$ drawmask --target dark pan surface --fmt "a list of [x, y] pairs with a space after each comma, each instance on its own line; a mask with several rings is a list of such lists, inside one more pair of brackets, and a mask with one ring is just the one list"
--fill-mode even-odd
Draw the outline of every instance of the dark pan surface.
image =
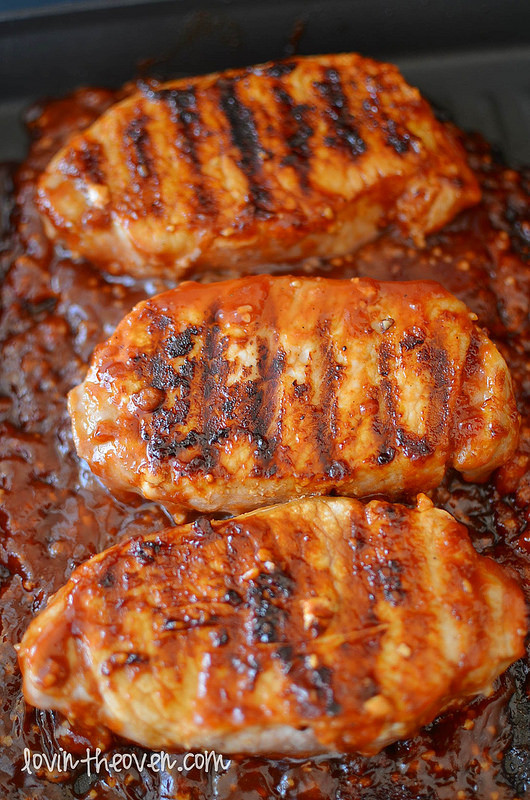
[[151, 61], [149, 72], [168, 76], [203, 73], [232, 66], [242, 66], [298, 52], [304, 54], [357, 50], [373, 57], [391, 60], [401, 66], [407, 78], [450, 114], [456, 123], [465, 128], [480, 131], [514, 163], [530, 162], [530, 4], [524, 0], [459, 0], [455, 2], [408, 0], [398, 4], [382, 0], [228, 0], [76, 0], [57, 4], [41, 3], [0, 6], [0, 159], [21, 159], [26, 151], [25, 135], [19, 121], [22, 110], [34, 99], [61, 95], [81, 85], [98, 85], [116, 88], [136, 74], [139, 62]]

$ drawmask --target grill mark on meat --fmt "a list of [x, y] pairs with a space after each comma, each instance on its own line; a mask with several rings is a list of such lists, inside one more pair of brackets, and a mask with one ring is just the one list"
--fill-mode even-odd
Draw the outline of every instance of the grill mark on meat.
[[410, 141], [411, 137], [409, 133], [403, 130], [397, 125], [396, 121], [384, 114], [384, 122], [383, 126], [385, 142], [399, 155], [402, 156], [410, 150]]
[[[178, 335], [171, 335], [157, 342], [152, 356], [142, 353], [134, 357], [136, 374], [149, 382], [149, 388], [157, 393], [151, 404], [151, 396], [140, 399], [139, 407], [152, 412], [145, 422], [143, 438], [148, 441], [147, 450], [148, 456], [159, 461], [177, 457], [181, 450], [193, 444], [193, 437], [189, 434], [179, 441], [178, 429], [185, 425], [190, 411], [191, 380], [193, 377], [194, 365], [192, 361], [186, 360], [177, 369], [170, 363], [170, 359], [187, 356], [193, 347], [192, 338], [200, 333], [201, 329], [191, 326]], [[163, 331], [168, 327], [164, 317], [159, 315], [154, 317], [150, 330], [154, 336], [154, 330]], [[175, 395], [168, 401], [168, 394]]]
[[[393, 353], [389, 345], [384, 341], [379, 348], [379, 372], [382, 377], [380, 388], [386, 412], [386, 420], [382, 423], [378, 414], [374, 420], [374, 430], [383, 440], [377, 460], [379, 464], [383, 465], [391, 462], [395, 454], [394, 442], [402, 450], [405, 457], [415, 460], [432, 454], [433, 448], [427, 436], [413, 433], [397, 425], [397, 414], [396, 399], [398, 395], [398, 389], [390, 377], [392, 370], [390, 364]], [[430, 417], [432, 403], [431, 401], [427, 411]], [[429, 432], [431, 427], [429, 418], [427, 425]], [[433, 364], [433, 369], [437, 368]]]
[[402, 427], [396, 428], [396, 441], [406, 457], [412, 460], [416, 460], [433, 454], [433, 449], [426, 436], [420, 436], [407, 431]]
[[402, 351], [408, 351], [413, 349], [425, 342], [426, 335], [423, 330], [414, 326], [405, 332], [400, 342], [400, 347]]
[[[275, 414], [280, 388], [280, 377], [284, 371], [286, 357], [285, 352], [279, 347], [275, 352], [269, 347], [264, 339], [259, 346], [258, 368], [259, 374], [257, 395], [260, 399], [259, 406], [254, 406], [255, 419], [251, 422], [253, 426], [252, 435], [256, 446], [255, 455], [262, 464], [254, 469], [255, 474], [263, 474], [262, 466], [270, 463], [278, 444], [281, 439], [282, 423], [281, 403], [278, 409], [276, 426], [274, 431], [269, 430]], [[274, 328], [276, 341], [278, 338], [277, 332]]]
[[75, 151], [76, 160], [78, 161], [78, 173], [82, 175], [86, 175], [89, 181], [95, 184], [105, 185], [105, 175], [103, 169], [104, 157], [100, 143], [84, 140], [78, 150]]
[[401, 581], [401, 575], [403, 572], [403, 565], [396, 559], [390, 559], [385, 564], [381, 564], [376, 573], [376, 584], [383, 593], [385, 601], [393, 607], [400, 605], [405, 598], [406, 594]]
[[319, 701], [324, 703], [326, 709], [326, 713], [330, 716], [335, 716], [342, 711], [340, 704], [336, 702], [333, 686], [333, 672], [329, 667], [323, 666], [312, 670], [311, 677], [311, 681], [316, 690]]
[[327, 320], [319, 323], [317, 330], [318, 335], [321, 361], [324, 366], [324, 371], [320, 397], [320, 404], [316, 415], [315, 438], [317, 453], [325, 474], [333, 480], [342, 480], [349, 471], [348, 467], [344, 461], [334, 459], [335, 442], [337, 438], [337, 413], [338, 403], [337, 394], [339, 387], [342, 368], [334, 359], [333, 341], [329, 331], [329, 324]]
[[173, 407], [162, 406], [154, 411], [151, 422], [151, 432], [147, 448], [148, 456], [161, 461], [178, 456], [179, 452], [192, 444], [187, 435], [182, 441], [177, 438], [175, 429], [184, 425], [188, 416], [190, 407], [189, 394], [189, 384], [184, 388], [183, 397], [174, 401]]
[[363, 154], [366, 150], [367, 146], [354, 122], [353, 117], [349, 111], [347, 99], [344, 92], [340, 76], [337, 70], [328, 67], [324, 72], [324, 79], [313, 84], [324, 101], [324, 112], [330, 121], [330, 126], [336, 134], [324, 137], [324, 144], [331, 148], [341, 147], [349, 152], [351, 156], [356, 157]]
[[[212, 413], [218, 405], [213, 397], [217, 387], [216, 375], [227, 372], [227, 365], [222, 358], [225, 344], [218, 339], [219, 328], [215, 323], [216, 306], [206, 318], [204, 326], [198, 329], [193, 325], [177, 337], [171, 337], [163, 342], [164, 353], [166, 358], [176, 351], [185, 356], [190, 353], [191, 337], [205, 332], [201, 351], [203, 356], [198, 364], [194, 359], [184, 361], [177, 371], [165, 360], [164, 369], [173, 379], [173, 385], [181, 388], [181, 397], [175, 400], [173, 408], [164, 407], [156, 410], [152, 419], [152, 433], [148, 445], [148, 454], [160, 460], [178, 457], [182, 450], [193, 448], [196, 452], [187, 463], [181, 463], [180, 468], [182, 473], [208, 472], [215, 466], [217, 455], [213, 445], [228, 434], [228, 430], [217, 424], [219, 420]], [[197, 409], [196, 425], [192, 428], [191, 396]], [[186, 433], [182, 438], [178, 438], [178, 430], [189, 420]], [[192, 392], [190, 384], [198, 371]], [[221, 385], [226, 376], [221, 376]]]
[[257, 642], [265, 644], [269, 644], [283, 641], [285, 637], [285, 627], [288, 621], [288, 613], [285, 607], [292, 596], [295, 588], [294, 581], [279, 568], [270, 573], [260, 573], [256, 579], [250, 581], [248, 587], [246, 601], [250, 614], [249, 644], [252, 646]]
[[429, 439], [429, 444], [432, 452], [437, 445], [446, 427], [449, 411], [449, 401], [451, 385], [451, 368], [446, 349], [435, 343], [431, 345], [425, 345], [418, 353], [418, 361], [426, 366], [431, 375], [433, 385], [429, 397], [428, 421]]
[[193, 338], [199, 334], [201, 329], [195, 326], [190, 326], [178, 334], [173, 334], [166, 339], [163, 344], [166, 355], [170, 358], [174, 358], [185, 357], [190, 353], [194, 346]]
[[[257, 370], [259, 378], [239, 383], [235, 385], [224, 407], [227, 418], [240, 420], [239, 430], [254, 441], [259, 437], [256, 428], [262, 408], [263, 394], [262, 376], [264, 372], [269, 353], [269, 349], [266, 340], [262, 340], [258, 346]], [[256, 454], [257, 456], [259, 449], [259, 445]]]
[[219, 92], [220, 106], [229, 124], [232, 144], [239, 150], [240, 158], [237, 163], [247, 179], [249, 192], [254, 216], [263, 220], [270, 218], [273, 209], [273, 205], [269, 190], [264, 186], [261, 176], [262, 171], [261, 160], [265, 151], [260, 142], [258, 131], [252, 110], [239, 99], [236, 90], [236, 79], [220, 78], [215, 84]]
[[473, 333], [468, 348], [464, 365], [462, 372], [462, 384], [465, 385], [476, 373], [480, 367], [479, 362], [479, 357], [480, 341], [475, 331]]
[[281, 78], [286, 76], [292, 73], [296, 67], [296, 62], [280, 62], [274, 64], [270, 66], [265, 70], [265, 74], [273, 78]]
[[408, 152], [411, 146], [411, 140], [415, 140], [415, 137], [397, 121], [388, 116], [381, 107], [379, 93], [385, 91], [378, 81], [370, 84], [370, 98], [363, 101], [363, 110], [372, 119], [374, 124], [382, 130], [383, 136], [385, 143], [401, 156]]
[[146, 127], [147, 119], [145, 115], [141, 115], [132, 119], [125, 129], [125, 136], [134, 154], [133, 164], [134, 172], [142, 178], [148, 179], [152, 173], [152, 166], [148, 151], [149, 137]]
[[192, 361], [186, 360], [176, 368], [170, 363], [170, 359], [187, 356], [193, 347], [192, 338], [200, 333], [201, 329], [194, 326], [189, 327], [179, 334], [170, 334], [165, 338], [161, 338], [171, 320], [165, 315], [156, 313], [155, 309], [148, 309], [147, 314], [151, 320], [148, 329], [151, 339], [152, 353], [139, 352], [131, 359], [137, 379], [147, 383], [146, 387], [132, 397], [135, 405], [140, 411], [148, 412], [142, 421], [142, 437], [147, 443], [147, 454], [150, 460], [162, 461], [177, 457], [182, 449], [192, 445], [188, 435], [182, 441], [178, 437], [178, 429], [186, 423], [190, 409], [191, 381], [193, 377], [194, 365]]
[[146, 125], [149, 120], [145, 114], [134, 116], [123, 131], [125, 159], [131, 176], [133, 192], [132, 198], [139, 194], [140, 202], [135, 207], [136, 214], [146, 215], [151, 212], [157, 216], [161, 214], [163, 209], [160, 194], [160, 180], [155, 168], [155, 160], [152, 156], [151, 149], [152, 145], [149, 133]]
[[[391, 369], [390, 362], [392, 352], [388, 343], [383, 341], [379, 347], [378, 356], [378, 371], [382, 378], [379, 385], [380, 400], [378, 406], [378, 413], [374, 416], [372, 428], [380, 443], [377, 463], [382, 466], [391, 463], [396, 454], [395, 424], [396, 412], [394, 400], [394, 389], [389, 378]], [[384, 413], [380, 414], [383, 406]]]
[[201, 471], [208, 473], [214, 468], [218, 458], [218, 452], [215, 445], [219, 440], [228, 437], [228, 429], [223, 426], [223, 417], [219, 415], [219, 410], [223, 404], [219, 402], [218, 394], [223, 391], [228, 371], [228, 362], [223, 358], [226, 342], [219, 338], [220, 328], [216, 321], [216, 316], [219, 309], [218, 301], [214, 301], [207, 314], [207, 321], [204, 327], [206, 331], [204, 341], [200, 375], [196, 384], [200, 399], [199, 424], [199, 435], [195, 438], [199, 453], [189, 463], [188, 470], [192, 472]]
[[184, 89], [164, 89], [147, 92], [147, 96], [151, 99], [163, 102], [168, 109], [171, 120], [178, 128], [179, 140], [179, 149], [185, 157], [192, 171], [191, 182], [201, 213], [201, 217], [205, 215], [212, 216], [216, 210], [215, 196], [207, 187], [203, 174], [203, 167], [198, 147], [199, 142], [207, 135], [202, 126], [200, 111], [197, 102], [197, 95], [194, 87], [190, 86]]
[[[278, 330], [277, 309], [274, 303], [268, 302], [264, 307], [262, 314], [263, 327], [269, 332], [269, 336], [258, 339], [257, 379], [251, 383], [252, 388], [247, 387], [247, 393], [250, 397], [250, 402], [245, 405], [245, 426], [249, 432], [256, 446], [254, 453], [256, 462], [253, 472], [256, 476], [265, 474], [267, 476], [276, 472], [275, 467], [269, 466], [281, 438], [282, 428], [282, 405], [280, 395], [281, 388], [280, 379], [285, 367], [286, 353], [278, 346], [279, 336]], [[276, 414], [276, 425], [273, 431], [271, 427]]]
[[473, 381], [473, 377], [480, 368], [479, 357], [480, 341], [476, 333], [473, 331], [469, 344], [460, 377], [460, 389], [450, 434], [450, 439], [453, 451], [457, 451], [460, 445], [460, 441], [461, 437], [465, 436], [461, 429], [462, 422], [469, 418], [470, 412], [470, 402], [467, 390], [468, 385]]
[[309, 142], [315, 131], [308, 122], [307, 117], [310, 107], [306, 104], [296, 104], [291, 96], [279, 83], [272, 89], [281, 113], [285, 138], [289, 148], [289, 153], [282, 158], [282, 165], [291, 166], [295, 169], [302, 191], [307, 192], [309, 187], [308, 177], [310, 173], [310, 162], [312, 151]]
[[[376, 593], [372, 589], [377, 588], [374, 570], [375, 566], [372, 562], [372, 556], [367, 554], [367, 549], [373, 547], [369, 544], [370, 538], [370, 529], [365, 517], [360, 517], [353, 513], [349, 517], [351, 536], [347, 539], [351, 552], [351, 575], [361, 578], [371, 588], [367, 593], [368, 605], [358, 617], [358, 628], [362, 631], [368, 631], [376, 629], [382, 623], [376, 611], [377, 599]], [[379, 683], [374, 683], [370, 686], [376, 694], [379, 688]], [[356, 609], [352, 612], [357, 616], [360, 612]], [[372, 695], [367, 694], [366, 700]]]

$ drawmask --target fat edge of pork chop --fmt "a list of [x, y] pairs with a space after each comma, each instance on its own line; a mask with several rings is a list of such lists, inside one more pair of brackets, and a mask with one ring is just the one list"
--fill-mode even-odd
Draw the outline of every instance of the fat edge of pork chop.
[[393, 741], [410, 736], [449, 705], [488, 690], [493, 680], [524, 652], [525, 606], [521, 590], [495, 562], [474, 552], [465, 528], [422, 496], [416, 510], [378, 500], [366, 504], [347, 498], [311, 498], [262, 510], [231, 520], [196, 523], [121, 543], [82, 564], [29, 627], [19, 650], [26, 699], [37, 707], [56, 709], [90, 732], [108, 729], [150, 748], [214, 748], [223, 752], [306, 754], [356, 751], [371, 755]]
[[425, 234], [441, 227], [463, 209], [481, 200], [479, 186], [454, 135], [435, 119], [428, 103], [403, 79], [396, 67], [351, 54], [298, 58], [151, 86], [111, 107], [87, 130], [74, 137], [52, 160], [39, 182], [39, 202], [49, 235], [61, 239], [74, 252], [111, 271], [181, 278], [189, 268], [232, 268], [243, 273], [259, 263], [294, 261], [313, 255], [344, 255], [373, 238], [391, 222], [420, 244]]
[[439, 486], [448, 467], [454, 467], [470, 480], [485, 480], [492, 470], [509, 459], [517, 444], [519, 421], [509, 372], [504, 360], [463, 303], [433, 282], [381, 283], [367, 279], [341, 280], [263, 276], [205, 285], [187, 283], [138, 305], [120, 324], [112, 337], [96, 349], [86, 380], [70, 392], [69, 405], [77, 451], [111, 490], [119, 493], [136, 492], [164, 504], [180, 522], [184, 511], [239, 513], [304, 495], [337, 493], [359, 497], [382, 493], [394, 499]]

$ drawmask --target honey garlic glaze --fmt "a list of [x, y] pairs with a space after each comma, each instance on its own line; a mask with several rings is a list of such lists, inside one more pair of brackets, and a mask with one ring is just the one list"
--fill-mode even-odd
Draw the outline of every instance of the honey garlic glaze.
[[[72, 261], [60, 247], [53, 248], [44, 236], [34, 204], [36, 178], [69, 134], [88, 125], [118, 97], [104, 90], [84, 89], [65, 99], [32, 109], [27, 120], [33, 139], [27, 161], [17, 168], [6, 165], [0, 171], [2, 239], [0, 249], [1, 306], [0, 327], [0, 571], [1, 616], [0, 679], [3, 691], [0, 721], [0, 795], [3, 800], [89, 798], [277, 798], [364, 798], [368, 800], [456, 799], [505, 800], [530, 796], [530, 658], [517, 662], [498, 682], [492, 695], [447, 714], [412, 739], [392, 745], [377, 756], [309, 760], [233, 758], [227, 771], [128, 771], [88, 776], [84, 768], [69, 774], [24, 772], [24, 747], [52, 757], [61, 747], [84, 756], [86, 743], [52, 713], [32, 710], [23, 703], [15, 647], [33, 616], [82, 561], [125, 536], [153, 532], [169, 524], [161, 508], [139, 501], [129, 506], [112, 498], [76, 457], [66, 406], [66, 392], [83, 379], [92, 350], [137, 302], [170, 286], [159, 280], [141, 284], [130, 279], [107, 279], [85, 261]], [[513, 460], [486, 485], [465, 484], [453, 473], [431, 497], [469, 527], [475, 548], [504, 565], [523, 585], [530, 603], [530, 233], [529, 199], [530, 173], [505, 169], [479, 137], [463, 137], [470, 163], [482, 183], [483, 203], [459, 216], [420, 251], [389, 233], [350, 257], [310, 263], [296, 269], [276, 265], [267, 271], [346, 277], [365, 275], [384, 280], [435, 279], [468, 304], [499, 346], [511, 369], [523, 422], [520, 448]], [[114, 750], [141, 753], [124, 741], [114, 741]], [[200, 278], [208, 280], [232, 277], [228, 272]]]

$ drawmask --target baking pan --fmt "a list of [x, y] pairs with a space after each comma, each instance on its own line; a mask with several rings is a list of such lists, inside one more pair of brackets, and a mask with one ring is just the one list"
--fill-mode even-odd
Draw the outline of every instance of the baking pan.
[[479, 130], [515, 163], [530, 162], [530, 3], [520, 0], [455, 0], [451, 2], [414, 0], [398, 3], [387, 0], [253, 0], [216, 0], [128, 2], [75, 2], [33, 5], [0, 4], [0, 158], [20, 159], [25, 151], [25, 135], [18, 121], [23, 108], [35, 98], [59, 95], [85, 84], [115, 87], [137, 74], [138, 64], [151, 58], [150, 71], [161, 75], [194, 74], [275, 58], [296, 51], [302, 54], [356, 50], [375, 57], [395, 61], [403, 70], [406, 77], [465, 128]]
[[[176, 0], [38, 3], [0, 3], [0, 161], [22, 160], [29, 144], [21, 118], [24, 108], [45, 96], [60, 96], [81, 85], [100, 85], [114, 88], [141, 73], [163, 77], [199, 73], [263, 61], [296, 52], [303, 54], [351, 50], [398, 63], [409, 81], [419, 87], [438, 109], [465, 129], [480, 131], [514, 166], [530, 162], [530, 4], [525, 0], [452, 0], [404, 0], [400, 3], [387, 0], [272, 0], [257, 2], [230, 0]], [[66, 798], [153, 798], [195, 797], [222, 798], [234, 796], [234, 775], [242, 777], [236, 796], [255, 800], [259, 797], [353, 797], [365, 800], [455, 800], [454, 785], [466, 788], [465, 799], [494, 800], [494, 795], [481, 796], [478, 773], [455, 774], [461, 767], [441, 758], [439, 776], [400, 784], [398, 769], [414, 762], [414, 742], [398, 744], [391, 753], [378, 756], [381, 786], [368, 786], [365, 761], [351, 757], [311, 763], [255, 760], [238, 770], [207, 777], [193, 775], [182, 783], [178, 775], [146, 776], [144, 782], [120, 783], [116, 791], [98, 782], [98, 795], [90, 795], [93, 783], [85, 774], [63, 788], [35, 779], [16, 792], [12, 766], [0, 750], [0, 797], [8, 800]], [[511, 714], [514, 738], [504, 742], [506, 754], [499, 799], [522, 800], [530, 791], [530, 712], [524, 699], [529, 678], [524, 666], [515, 666], [510, 677], [519, 699], [508, 707], [491, 706], [503, 724]], [[461, 719], [461, 749], [470, 748], [473, 741]], [[36, 719], [43, 731], [51, 730], [46, 712], [37, 712]], [[480, 523], [470, 505], [469, 518], [481, 533]], [[4, 792], [1, 774], [10, 776], [8, 792]], [[462, 763], [473, 764], [473, 754], [466, 751]], [[445, 727], [441, 721], [437, 741], [443, 741]], [[418, 747], [418, 759], [428, 756]], [[16, 710], [25, 719], [22, 707]]]

